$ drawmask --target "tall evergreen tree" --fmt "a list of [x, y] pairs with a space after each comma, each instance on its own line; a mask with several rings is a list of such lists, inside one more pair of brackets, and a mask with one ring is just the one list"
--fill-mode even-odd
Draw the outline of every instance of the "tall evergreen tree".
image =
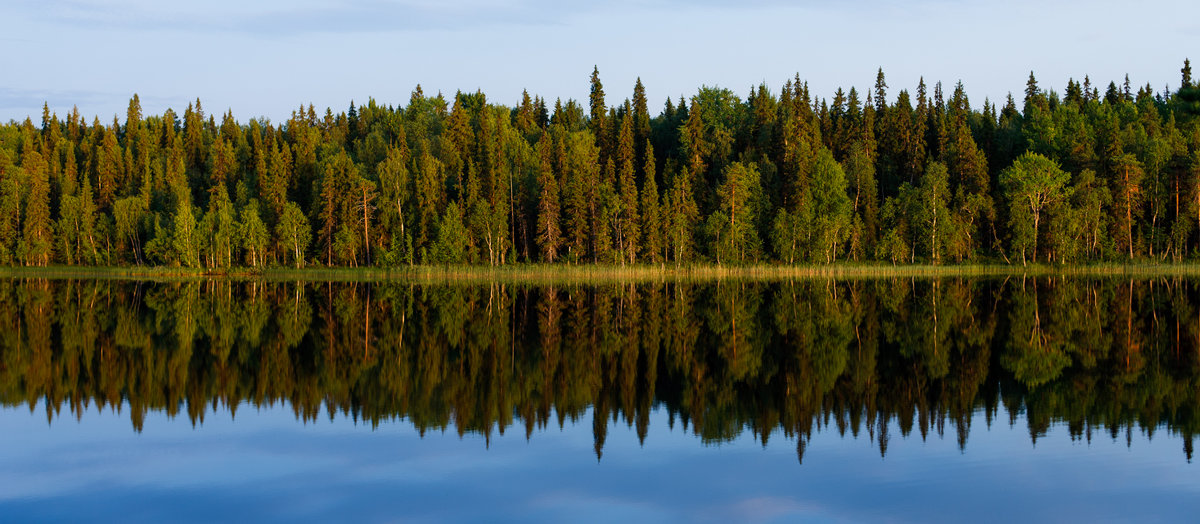
[[653, 146], [647, 140], [645, 146], [646, 158], [643, 170], [644, 180], [639, 198], [642, 239], [640, 250], [642, 258], [651, 263], [659, 263], [665, 259], [665, 245], [663, 237], [663, 227], [658, 186], [656, 182], [656, 172]]
[[29, 186], [25, 209], [22, 245], [23, 258], [26, 265], [47, 266], [51, 260], [53, 242], [50, 209], [50, 191], [48, 175], [48, 167], [42, 155], [27, 141], [21, 158], [21, 166], [25, 173]]
[[683, 261], [690, 261], [693, 256], [694, 242], [696, 225], [699, 220], [699, 212], [694, 199], [694, 193], [690, 183], [692, 177], [685, 168], [671, 176], [672, 183], [667, 195], [664, 216], [667, 234], [667, 243], [670, 247], [672, 258], [678, 266]]
[[560, 218], [560, 207], [558, 183], [553, 168], [551, 146], [552, 139], [547, 135], [543, 135], [538, 143], [539, 162], [537, 183], [540, 189], [538, 202], [537, 225], [537, 240], [541, 257], [546, 262], [553, 263], [557, 257], [563, 239], [559, 224]]

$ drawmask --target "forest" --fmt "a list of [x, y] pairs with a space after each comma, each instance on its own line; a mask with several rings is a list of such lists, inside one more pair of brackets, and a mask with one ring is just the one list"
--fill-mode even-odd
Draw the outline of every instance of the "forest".
[[96, 410], [118, 410], [139, 432], [149, 412], [185, 417], [193, 423], [255, 407], [283, 405], [304, 421], [343, 416], [368, 424], [409, 424], [421, 431], [493, 434], [523, 431], [527, 437], [552, 425], [591, 423], [597, 456], [603, 455], [610, 424], [634, 427], [640, 439], [666, 428], [650, 426], [651, 412], [664, 410], [671, 421], [707, 442], [724, 442], [749, 432], [765, 446], [771, 438], [794, 440], [800, 460], [812, 435], [825, 430], [870, 441], [886, 456], [890, 439], [942, 436], [966, 448], [971, 435], [998, 425], [1025, 425], [1034, 444], [1056, 426], [1065, 426], [1073, 439], [1131, 440], [1136, 433], [1182, 440], [1182, 459], [1191, 460], [1200, 419], [1200, 286], [1195, 279], [1047, 278], [825, 280], [539, 286], [343, 282], [166, 281], [6, 279], [0, 282], [0, 406], [44, 407], [50, 422]]
[[179, 114], [143, 115], [137, 94], [130, 100], [125, 120], [88, 121], [74, 108], [63, 120], [45, 105], [39, 127], [29, 118], [0, 126], [0, 265], [162, 266], [209, 269], [324, 266], [371, 267], [448, 264], [494, 266], [523, 263], [651, 264], [825, 264], [848, 261], [894, 264], [1002, 263], [1080, 264], [1098, 261], [1188, 261], [1200, 256], [1200, 88], [1185, 59], [1177, 90], [1110, 82], [1106, 86], [1070, 79], [1064, 92], [1042, 89], [1031, 71], [1023, 97], [972, 105], [962, 83], [891, 91], [881, 68], [870, 91], [838, 89], [830, 99], [813, 95], [798, 74], [775, 93], [765, 84], [751, 88], [744, 100], [729, 89], [703, 86], [689, 99], [667, 100], [660, 114], [651, 115], [640, 79], [626, 99], [612, 104], [594, 68], [587, 103], [524, 94], [516, 108], [490, 103], [483, 92], [428, 96], [417, 86], [405, 107], [369, 101], [339, 113], [300, 105], [284, 123], [206, 114], [198, 99]]

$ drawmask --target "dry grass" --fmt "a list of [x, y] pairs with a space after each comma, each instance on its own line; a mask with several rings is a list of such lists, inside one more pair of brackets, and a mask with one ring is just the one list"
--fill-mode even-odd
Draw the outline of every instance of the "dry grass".
[[218, 278], [287, 281], [396, 281], [425, 283], [452, 282], [560, 283], [737, 280], [766, 280], [991, 277], [998, 276], [1071, 276], [1094, 277], [1133, 276], [1200, 276], [1200, 263], [1171, 264], [1157, 263], [1103, 263], [1073, 266], [980, 264], [960, 265], [904, 265], [839, 263], [830, 265], [724, 265], [702, 264], [677, 266], [672, 264], [618, 266], [594, 264], [519, 264], [496, 267], [460, 265], [418, 266], [391, 268], [287, 268], [211, 270], [161, 267], [91, 267], [65, 266], [0, 268], [0, 278], [98, 278], [164, 280]]

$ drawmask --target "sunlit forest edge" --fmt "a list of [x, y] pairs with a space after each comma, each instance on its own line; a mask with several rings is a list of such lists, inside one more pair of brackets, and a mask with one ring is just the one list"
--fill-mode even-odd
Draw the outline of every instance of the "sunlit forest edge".
[[880, 68], [870, 89], [840, 88], [827, 98], [812, 92], [798, 74], [774, 90], [763, 82], [743, 97], [726, 88], [705, 86], [652, 114], [640, 79], [628, 98], [612, 100], [594, 67], [587, 101], [548, 99], [525, 91], [515, 108], [494, 104], [485, 93], [426, 94], [418, 85], [405, 105], [368, 100], [342, 111], [300, 105], [285, 122], [208, 114], [198, 99], [179, 112], [145, 116], [135, 93], [124, 116], [106, 123], [71, 110], [63, 117], [46, 105], [38, 124], [32, 118], [0, 125], [0, 265], [158, 267], [235, 272], [289, 267], [394, 268], [419, 266], [540, 264], [617, 266], [662, 265], [822, 265], [848, 261], [911, 265], [984, 264], [1008, 265], [1191, 261], [1200, 251], [1200, 89], [1185, 59], [1176, 88], [1134, 84], [1128, 77], [1103, 83], [1069, 78], [1063, 91], [1045, 90], [1031, 71], [1021, 95], [973, 103], [961, 82], [949, 87], [939, 82], [894, 90]]

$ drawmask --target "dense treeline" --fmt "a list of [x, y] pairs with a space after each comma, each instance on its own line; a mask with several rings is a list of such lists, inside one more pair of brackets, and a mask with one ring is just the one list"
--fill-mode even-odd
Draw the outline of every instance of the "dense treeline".
[[402, 417], [419, 429], [489, 433], [523, 425], [526, 431], [591, 415], [597, 453], [602, 452], [609, 423], [624, 422], [646, 437], [651, 410], [660, 409], [704, 439], [725, 440], [749, 430], [765, 443], [773, 433], [796, 439], [800, 453], [815, 430], [867, 435], [886, 453], [890, 431], [922, 435], [950, 433], [965, 447], [973, 423], [1014, 422], [1024, 414], [1033, 440], [1054, 424], [1066, 424], [1073, 438], [1161, 431], [1181, 437], [1188, 460], [1200, 425], [1200, 286], [1189, 280], [1050, 279], [828, 280], [541, 287], [334, 283], [47, 281], [0, 281], [0, 405], [46, 405], [49, 418], [93, 407], [127, 409], [137, 429], [148, 410], [163, 410], [201, 422], [209, 409], [285, 402], [304, 420], [339, 412], [374, 424]]
[[274, 265], [393, 266], [418, 263], [584, 262], [617, 264], [707, 261], [721, 264], [766, 261], [825, 263], [848, 259], [938, 263], [977, 260], [1062, 263], [1124, 259], [1182, 260], [1200, 252], [1200, 88], [1185, 60], [1179, 90], [1111, 84], [1105, 89], [1070, 79], [1064, 93], [1042, 90], [1031, 72], [1023, 98], [973, 107], [960, 82], [946, 97], [941, 84], [891, 93], [881, 69], [870, 92], [836, 90], [832, 100], [815, 98], [797, 75], [774, 94], [765, 84], [752, 88], [744, 101], [727, 89], [704, 87], [688, 100], [669, 101], [652, 117], [640, 79], [630, 98], [612, 106], [596, 70], [587, 104], [525, 96], [515, 109], [493, 104], [481, 92], [429, 97], [418, 86], [405, 108], [369, 103], [338, 114], [301, 107], [283, 124], [206, 115], [198, 99], [180, 115], [144, 116], [135, 94], [124, 121], [88, 122], [74, 109], [63, 121], [45, 107], [40, 128], [29, 119], [0, 127], [0, 264], [164, 265], [215, 268]]

